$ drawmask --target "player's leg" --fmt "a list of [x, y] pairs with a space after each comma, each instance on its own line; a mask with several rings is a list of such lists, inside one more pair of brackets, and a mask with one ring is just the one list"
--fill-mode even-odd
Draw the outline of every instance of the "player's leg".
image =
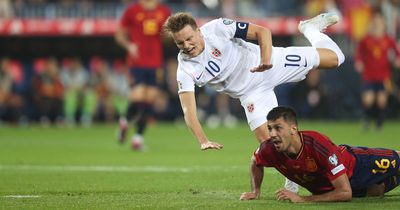
[[130, 68], [129, 71], [131, 79], [134, 82], [131, 86], [128, 98], [128, 104], [126, 114], [126, 116], [120, 116], [119, 123], [119, 129], [118, 133], [117, 138], [120, 143], [124, 143], [125, 141], [128, 130], [128, 122], [131, 120], [135, 122], [136, 122], [138, 117], [140, 113], [140, 101], [143, 101], [144, 96], [143, 75], [141, 70], [136, 68]]
[[84, 92], [83, 99], [82, 115], [80, 120], [83, 125], [86, 126], [86, 127], [91, 125], [92, 123], [93, 117], [95, 114], [97, 110], [97, 105], [99, 100], [97, 95], [93, 89], [89, 89]]
[[246, 117], [250, 128], [259, 142], [265, 141], [265, 140], [269, 139], [269, 133], [267, 129], [267, 121], [266, 117], [269, 111], [274, 107], [278, 106], [278, 102], [275, 94], [273, 90], [263, 90], [260, 88], [253, 90], [251, 94], [247, 95], [243, 98], [240, 98], [241, 105], [245, 111]]
[[136, 133], [132, 138], [132, 149], [139, 150], [143, 149], [143, 143], [144, 139], [143, 137], [148, 124], [148, 120], [151, 116], [153, 112], [153, 105], [156, 98], [158, 94], [157, 81], [157, 74], [156, 76], [157, 71], [154, 69], [144, 69], [142, 73], [143, 73], [143, 88], [141, 94], [141, 98], [137, 98], [139, 111], [140, 112], [138, 118], [136, 122], [137, 129]]
[[144, 136], [148, 123], [149, 118], [152, 116], [153, 110], [153, 104], [158, 94], [158, 89], [152, 86], [149, 86], [145, 85], [143, 98], [139, 104], [140, 114], [137, 119], [136, 124], [137, 129], [135, 134], [132, 138], [132, 148], [136, 150], [140, 150], [143, 149]]
[[132, 149], [139, 150], [142, 148], [143, 140], [143, 135], [145, 124], [143, 120], [143, 116], [146, 108], [145, 96], [146, 92], [146, 86], [144, 83], [140, 83], [137, 85], [133, 86], [131, 91], [130, 98], [130, 102], [128, 110], [128, 119], [132, 120], [135, 126], [136, 131], [135, 132], [131, 139], [131, 143]]
[[326, 34], [322, 33], [326, 28], [338, 22], [339, 20], [339, 16], [333, 13], [324, 13], [313, 18], [300, 22], [298, 27], [300, 31], [310, 42], [313, 47], [317, 48], [318, 53], [320, 58], [320, 62], [318, 68], [335, 68], [344, 62], [345, 58], [343, 53], [335, 42], [330, 38]]
[[387, 92], [384, 90], [380, 90], [382, 91], [377, 92], [377, 96], [376, 100], [377, 106], [377, 115], [376, 124], [378, 131], [383, 125], [383, 124], [385, 116], [385, 112], [387, 104], [388, 96]]
[[375, 115], [374, 112], [375, 93], [372, 89], [367, 89], [366, 86], [363, 90], [361, 97], [362, 101], [362, 105], [364, 114], [363, 119], [363, 129], [366, 130], [370, 127], [369, 126], [371, 119], [373, 119]]
[[267, 122], [264, 123], [255, 129], [253, 132], [256, 138], [259, 142], [260, 143], [270, 138], [267, 126]]
[[358, 191], [361, 189], [366, 189], [365, 193], [358, 195], [361, 196], [381, 196], [385, 193], [397, 187], [400, 183], [398, 181], [400, 178], [399, 166], [398, 163], [400, 162], [399, 155], [399, 151], [394, 151], [394, 150], [378, 148], [356, 147], [351, 147], [350, 149], [352, 153], [356, 156], [356, 161], [355, 167], [353, 171], [353, 176], [351, 180], [351, 185], [354, 190], [353, 193]]
[[[397, 171], [395, 171], [394, 175], [390, 177], [389, 177], [383, 182], [384, 184], [385, 190], [384, 188], [384, 193], [388, 192], [400, 185], [400, 167], [398, 167]], [[400, 151], [396, 150], [393, 151], [398, 154], [396, 155], [399, 157], [400, 155]], [[399, 164], [399, 161], [400, 159], [398, 158], [396, 163]]]
[[71, 88], [70, 88], [65, 92], [64, 97], [64, 110], [65, 120], [67, 125], [71, 126], [75, 124], [75, 115], [77, 110], [78, 104], [78, 91], [74, 90]]

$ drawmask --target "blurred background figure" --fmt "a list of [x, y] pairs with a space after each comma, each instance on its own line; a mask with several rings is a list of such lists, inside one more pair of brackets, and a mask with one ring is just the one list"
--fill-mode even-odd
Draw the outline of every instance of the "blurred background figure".
[[362, 80], [362, 94], [361, 96], [364, 113], [363, 120], [363, 129], [368, 129], [371, 120], [375, 121], [377, 130], [381, 130], [385, 116], [385, 112], [389, 95], [393, 90], [391, 74], [391, 62], [394, 61], [395, 66], [400, 67], [400, 50], [396, 45], [394, 38], [388, 35], [385, 29], [385, 21], [381, 11], [377, 9], [373, 12], [369, 27], [369, 32], [359, 43], [356, 51], [355, 62], [355, 69], [361, 74]]
[[176, 57], [171, 57], [166, 60], [165, 68], [164, 81], [161, 88], [160, 93], [156, 99], [154, 105], [154, 117], [159, 120], [168, 121], [174, 121], [176, 122], [183, 121], [182, 117], [182, 110], [180, 106], [180, 103], [177, 92], [178, 86], [176, 79], [177, 71], [176, 71], [178, 63], [177, 62]]
[[221, 126], [229, 128], [232, 128], [236, 126], [238, 121], [235, 115], [232, 114], [231, 110], [231, 106], [240, 105], [237, 100], [233, 100], [228, 96], [224, 94], [219, 93], [211, 88], [206, 86], [203, 90], [199, 90], [197, 94], [198, 100], [199, 101], [198, 105], [199, 109], [198, 110], [198, 114], [199, 120], [203, 122], [210, 128], [216, 129]]
[[40, 113], [39, 119], [42, 126], [47, 127], [51, 124], [58, 123], [62, 123], [63, 107], [64, 88], [61, 81], [59, 71], [58, 62], [55, 58], [52, 57], [48, 58], [40, 58], [35, 61], [35, 69], [36, 73], [32, 81], [32, 93], [35, 104], [38, 109]]
[[[128, 6], [122, 15], [119, 26], [115, 34], [115, 41], [127, 51], [127, 60], [133, 80], [132, 88], [129, 98], [128, 119], [134, 119], [136, 127], [136, 131], [131, 140], [133, 149], [137, 150], [141, 150], [143, 145], [143, 136], [148, 122], [147, 122], [152, 113], [152, 107], [158, 93], [157, 84], [157, 77], [161, 72], [161, 68], [163, 64], [162, 37], [161, 39], [162, 25], [170, 14], [170, 9], [156, 0], [139, 0], [138, 3]], [[123, 143], [127, 132], [127, 118], [120, 118], [120, 129], [118, 137], [119, 142]]]
[[97, 56], [93, 56], [90, 60], [89, 66], [90, 72], [89, 86], [94, 90], [94, 95], [92, 105], [89, 112], [88, 118], [84, 120], [84, 125], [90, 126], [93, 120], [94, 119], [98, 121], [107, 122], [112, 122], [114, 115], [114, 109], [112, 101], [112, 79], [110, 69], [108, 64], [106, 60]]
[[290, 96], [294, 107], [298, 107], [298, 113], [304, 118], [312, 119], [325, 118], [329, 118], [328, 114], [330, 109], [328, 105], [329, 104], [327, 100], [326, 89], [321, 83], [321, 79], [320, 77], [321, 71], [314, 69], [309, 72], [306, 79], [298, 83], [291, 89]]
[[0, 0], [0, 18], [11, 18], [13, 15], [12, 5], [10, 1], [11, 0]]
[[80, 122], [84, 123], [85, 119], [90, 119], [93, 105], [94, 96], [93, 92], [88, 85], [89, 83], [89, 76], [88, 71], [82, 64], [81, 60], [76, 57], [72, 58], [65, 58], [63, 61], [61, 75], [61, 79], [65, 89], [64, 100], [64, 111], [65, 121], [67, 126], [71, 126], [75, 125], [76, 119], [78, 118]]
[[22, 68], [20, 64], [14, 61], [14, 62], [7, 58], [2, 58], [0, 61], [0, 123], [4, 121], [16, 123], [22, 116], [24, 101], [23, 96], [19, 94], [16, 90], [17, 85], [22, 79]]
[[112, 64], [112, 70], [110, 75], [111, 83], [111, 90], [112, 100], [113, 106], [115, 110], [114, 116], [117, 116], [118, 119], [125, 118], [127, 112], [128, 106], [128, 100], [129, 92], [130, 88], [131, 78], [129, 74], [129, 70], [127, 66], [123, 60], [121, 59], [115, 59]]

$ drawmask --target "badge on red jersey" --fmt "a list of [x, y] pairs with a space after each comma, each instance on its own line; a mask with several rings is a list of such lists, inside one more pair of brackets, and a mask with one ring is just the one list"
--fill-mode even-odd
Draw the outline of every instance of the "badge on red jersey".
[[332, 166], [337, 166], [338, 164], [338, 159], [336, 155], [334, 154], [332, 155], [328, 158], [330, 164], [334, 165]]
[[305, 164], [306, 170], [310, 172], [314, 172], [318, 170], [316, 169], [318, 168], [316, 163], [314, 159], [313, 158], [309, 158], [309, 157], [305, 159]]

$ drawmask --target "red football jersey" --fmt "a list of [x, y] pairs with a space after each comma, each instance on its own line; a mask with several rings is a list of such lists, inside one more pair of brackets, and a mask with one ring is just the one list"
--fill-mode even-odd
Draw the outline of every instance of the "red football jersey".
[[125, 10], [121, 18], [120, 23], [123, 28], [126, 28], [130, 36], [130, 40], [138, 45], [139, 56], [136, 59], [128, 55], [128, 64], [130, 67], [149, 68], [153, 68], [155, 69], [161, 67], [163, 62], [163, 56], [161, 35], [162, 27], [164, 23], [171, 13], [169, 7], [160, 4], [153, 10], [146, 10], [139, 4], [133, 4]]
[[314, 194], [320, 194], [334, 189], [331, 182], [341, 175], [346, 173], [349, 178], [352, 176], [355, 163], [355, 158], [343, 147], [335, 145], [329, 138], [324, 135], [314, 131], [300, 131], [299, 133], [301, 137], [302, 145], [301, 151], [295, 159], [290, 158], [285, 153], [277, 152], [272, 142], [266, 141], [260, 145], [260, 147], [254, 154], [258, 166], [274, 167], [282, 174], [286, 177], [307, 189]]
[[362, 80], [369, 82], [381, 82], [391, 77], [390, 61], [388, 56], [390, 51], [393, 50], [397, 58], [400, 56], [400, 52], [396, 45], [395, 40], [389, 36], [385, 36], [381, 38], [377, 38], [367, 35], [360, 42], [357, 48], [355, 59], [357, 61], [361, 61], [364, 65], [364, 69], [362, 75]]

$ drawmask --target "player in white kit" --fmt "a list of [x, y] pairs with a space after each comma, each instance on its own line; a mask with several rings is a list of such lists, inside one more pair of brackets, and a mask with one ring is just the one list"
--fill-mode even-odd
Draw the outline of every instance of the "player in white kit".
[[[304, 79], [309, 70], [316, 68], [322, 69], [338, 67], [344, 60], [344, 55], [338, 46], [326, 35], [321, 32], [327, 27], [337, 22], [340, 17], [331, 13], [326, 13], [300, 23], [298, 28], [313, 45], [308, 47], [273, 47], [271, 33], [269, 29], [250, 23], [242, 22], [221, 18], [210, 21], [199, 28], [191, 15], [187, 13], [176, 13], [167, 19], [164, 28], [173, 38], [180, 51], [178, 55], [178, 63], [177, 78], [179, 90], [179, 96], [185, 117], [185, 121], [201, 145], [201, 149], [221, 149], [223, 145], [211, 141], [207, 138], [197, 118], [197, 112], [194, 94], [195, 85], [202, 87], [206, 84], [220, 92], [224, 92], [234, 98], [239, 98], [244, 109], [250, 127], [260, 142], [269, 138], [266, 123], [266, 117], [269, 111], [278, 105], [273, 88], [281, 83], [296, 82]], [[244, 40], [258, 40], [258, 45], [250, 43]]]
[[[201, 87], [207, 84], [219, 92], [223, 92], [234, 98], [238, 98], [245, 111], [248, 123], [259, 142], [269, 139], [266, 116], [270, 110], [278, 105], [274, 90], [277, 85], [284, 83], [302, 81], [310, 69], [317, 68], [322, 69], [338, 67], [345, 59], [342, 52], [335, 42], [322, 32], [325, 28], [338, 22], [339, 17], [331, 13], [325, 13], [308, 20], [300, 22], [299, 29], [310, 42], [312, 46], [306, 47], [273, 47], [271, 33], [269, 29], [250, 23], [221, 18], [210, 21], [199, 28], [191, 15], [187, 13], [176, 13], [168, 18], [164, 26], [165, 31], [171, 35], [180, 51], [178, 58], [179, 63], [177, 73], [178, 91], [186, 123], [200, 144], [202, 150], [211, 149], [221, 149], [223, 145], [209, 140], [205, 134], [197, 117], [197, 111], [194, 91], [196, 85]], [[287, 183], [286, 188], [293, 187], [292, 191], [297, 191], [297, 184]], [[247, 40], [256, 40], [258, 45], [245, 41]]]

